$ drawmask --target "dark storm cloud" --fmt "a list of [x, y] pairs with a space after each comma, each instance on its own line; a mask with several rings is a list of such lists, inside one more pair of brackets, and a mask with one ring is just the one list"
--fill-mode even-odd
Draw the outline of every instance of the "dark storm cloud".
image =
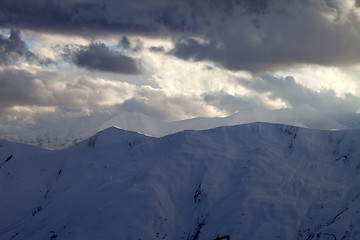
[[[359, 4], [358, 0], [351, 10], [342, 7], [345, 5], [343, 0], [294, 1], [278, 0], [205, 0], [194, 1], [186, 0], [181, 1], [159, 0], [148, 1], [144, 0], [135, 1], [129, 0], [115, 1], [85, 0], [79, 1], [61, 0], [39, 0], [35, 1], [15, 0], [3, 0], [0, 9], [0, 26], [24, 28], [45, 31], [76, 34], [86, 36], [92, 35], [101, 36], [105, 33], [116, 33], [144, 35], [150, 35], [158, 37], [166, 37], [174, 41], [175, 47], [170, 53], [180, 58], [190, 61], [211, 61], [232, 70], [249, 70], [258, 72], [276, 70], [299, 64], [342, 65], [350, 65], [360, 62], [359, 34], [360, 16], [355, 10]], [[124, 47], [129, 45], [125, 38], [122, 42]]]
[[188, 1], [165, 1], [159, 0], [149, 1], [145, 0], [133, 1], [128, 0], [118, 1], [113, 0], [108, 1], [88, 0], [81, 1], [63, 0], [39, 0], [35, 1], [19, 0], [3, 0], [0, 9], [0, 26], [9, 27], [17, 26], [30, 29], [54, 32], [52, 31], [75, 34], [92, 34], [108, 32], [135, 32], [145, 34], [153, 34], [163, 27], [175, 30], [185, 30], [194, 29], [195, 24], [193, 14], [195, 14], [189, 5]]
[[350, 112], [356, 112], [360, 105], [360, 97], [351, 94], [347, 94], [343, 97], [338, 97], [333, 90], [314, 91], [296, 82], [294, 78], [290, 76], [285, 78], [278, 78], [268, 74], [266, 75], [257, 76], [253, 79], [243, 79], [239, 80], [240, 84], [260, 94], [269, 94], [269, 98], [275, 100], [280, 99], [295, 108], [304, 105], [308, 105], [319, 110], [327, 111]]
[[40, 0], [36, 1], [16, 0], [17, 1], [9, 0], [3, 0], [0, 9], [0, 25], [7, 27], [11, 27], [15, 26], [33, 29], [53, 31], [73, 31], [82, 26], [84, 27], [93, 25], [95, 27], [105, 25], [106, 21], [104, 17], [106, 13], [104, 4], [87, 2], [79, 3], [68, 1], [54, 1]]
[[[301, 64], [339, 65], [342, 66], [355, 64], [360, 62], [360, 48], [357, 46], [360, 41], [360, 36], [358, 31], [348, 31], [348, 29], [355, 28], [360, 29], [360, 22], [356, 21], [353, 25], [349, 23], [339, 24], [341, 23], [332, 24], [316, 15], [312, 13], [305, 12], [303, 17], [290, 17], [286, 15], [268, 14], [258, 17], [255, 25], [253, 20], [243, 19], [239, 18], [239, 22], [244, 21], [243, 26], [237, 29], [238, 34], [234, 35], [232, 31], [228, 31], [222, 28], [209, 30], [211, 36], [204, 42], [191, 38], [183, 39], [177, 42], [174, 49], [170, 53], [182, 59], [190, 61], [212, 61], [231, 70], [248, 70], [256, 72], [279, 70], [285, 67], [295, 66]], [[235, 31], [237, 27], [233, 26]]]
[[108, 72], [128, 74], [136, 74], [140, 73], [140, 69], [138, 61], [131, 57], [127, 56], [115, 51], [110, 50], [105, 44], [101, 43], [93, 43], [88, 46], [84, 47], [80, 50], [75, 53], [73, 57], [73, 60], [76, 65], [80, 67], [86, 68], [90, 70], [94, 70]]
[[213, 19], [209, 20], [211, 24], [203, 27], [201, 36], [180, 38], [170, 53], [182, 59], [189, 61], [211, 61], [231, 70], [248, 70], [256, 72], [272, 71], [303, 64], [312, 64], [344, 66], [360, 63], [360, 50], [358, 46], [360, 41], [360, 16], [355, 11], [355, 7], [348, 11], [341, 6], [341, 1], [325, 1], [326, 5], [320, 3], [324, 1], [285, 2], [277, 1], [269, 1], [266, 9], [260, 13], [253, 13], [242, 8], [233, 7], [232, 12], [218, 19], [215, 14]]
[[269, 0], [202, 0], [198, 1], [186, 0], [179, 1], [163, 0], [137, 0], [139, 1], [125, 0], [120, 1], [112, 0], [105, 1], [97, 0], [84, 0], [80, 1], [66, 0], [39, 0], [35, 1], [19, 0], [3, 0], [0, 9], [0, 26], [7, 27], [16, 27], [51, 32], [59, 32], [75, 34], [94, 34], [108, 32], [125, 32], [145, 34], [159, 34], [165, 29], [174, 32], [201, 32], [204, 24], [210, 24], [209, 20], [215, 17], [220, 20], [233, 12], [233, 8], [239, 6], [247, 12], [260, 14], [265, 12], [268, 8], [268, 4]]

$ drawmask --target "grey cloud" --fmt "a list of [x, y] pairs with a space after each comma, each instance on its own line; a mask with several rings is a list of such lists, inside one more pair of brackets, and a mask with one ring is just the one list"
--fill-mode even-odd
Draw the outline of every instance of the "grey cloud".
[[205, 102], [210, 105], [213, 106], [222, 111], [226, 111], [227, 114], [233, 114], [234, 112], [255, 108], [268, 108], [267, 104], [262, 101], [259, 97], [255, 96], [237, 96], [231, 95], [228, 93], [222, 91], [218, 92], [204, 93], [202, 96]]
[[53, 61], [46, 57], [39, 56], [35, 55], [32, 51], [29, 50], [25, 43], [21, 38], [21, 33], [19, 30], [11, 29], [9, 38], [3, 34], [0, 34], [0, 64], [3, 65], [8, 64], [12, 64], [20, 60], [24, 60], [30, 62], [36, 62], [42, 65], [46, 65], [53, 64]]
[[[234, 7], [228, 17], [223, 16], [221, 20], [215, 16], [208, 26], [203, 27], [204, 34], [201, 35], [202, 39], [190, 37], [180, 38], [176, 43], [175, 47], [170, 53], [182, 59], [190, 61], [212, 61], [231, 70], [248, 70], [256, 72], [272, 71], [303, 64], [338, 65], [343, 66], [357, 64], [360, 60], [360, 49], [358, 45], [360, 38], [358, 31], [360, 24], [360, 18], [353, 12], [342, 11], [337, 1], [331, 1], [334, 3], [330, 8], [329, 4], [323, 6], [320, 1], [289, 2], [273, 1], [268, 3], [268, 8], [261, 14], [246, 12], [241, 8]], [[333, 21], [326, 19], [324, 15], [330, 16], [337, 13]]]
[[73, 60], [76, 65], [80, 67], [86, 68], [90, 70], [94, 70], [108, 72], [128, 74], [140, 74], [140, 65], [138, 61], [131, 57], [124, 55], [119, 52], [113, 51], [108, 48], [105, 44], [101, 43], [93, 43], [88, 46], [84, 47], [75, 53], [73, 57]]
[[[7, 69], [0, 72], [0, 113], [3, 113], [6, 109], [10, 109], [14, 106], [39, 106], [43, 107], [54, 106], [59, 106], [64, 105], [65, 101], [58, 97], [57, 96], [56, 89], [51, 89], [47, 83], [56, 80], [57, 76], [56, 74], [49, 72], [40, 72], [35, 74], [22, 70]], [[64, 98], [70, 101], [75, 99], [78, 97], [74, 95], [71, 99], [70, 97]]]
[[[42, 71], [36, 73], [32, 73], [22, 70], [12, 70], [8, 69], [0, 72], [0, 114], [14, 106], [30, 106], [66, 108], [68, 113], [70, 108], [76, 111], [81, 108], [90, 107], [99, 107], [109, 100], [109, 93], [115, 94], [114, 92], [120, 96], [129, 96], [129, 90], [125, 87], [113, 85], [105, 85], [102, 83], [98, 84], [97, 82], [90, 79], [79, 77], [75, 77], [70, 81], [57, 74], [52, 72]], [[54, 82], [59, 82], [63, 84], [58, 85], [54, 84]]]
[[[41, 78], [46, 76], [37, 76], [33, 74], [23, 70], [5, 70], [0, 72], [0, 109], [5, 109], [16, 105], [21, 106], [37, 105], [44, 106], [48, 106], [52, 100], [51, 94], [48, 93], [46, 89], [43, 88], [36, 79], [39, 77]], [[50, 77], [48, 74], [46, 77]]]
[[149, 34], [159, 34], [165, 29], [175, 32], [195, 32], [199, 31], [202, 24], [207, 22], [215, 15], [222, 17], [231, 14], [234, 8], [239, 6], [246, 11], [259, 14], [265, 12], [268, 8], [268, 4], [269, 0], [202, 0], [198, 1], [186, 0], [181, 1], [161, 0], [154, 0], [150, 1], [144, 0], [135, 1], [127, 0], [118, 1], [112, 0], [108, 1], [88, 0], [79, 1], [65, 0], [39, 0], [30, 2], [25, 0], [3, 0], [0, 9], [0, 26], [9, 27], [19, 27], [44, 31], [52, 31], [76, 34], [89, 34], [109, 32], [123, 32]]
[[[341, 9], [341, 0], [297, 1], [278, 0], [205, 0], [195, 1], [185, 0], [181, 1], [159, 0], [149, 1], [145, 0], [101, 1], [94, 0], [74, 1], [67, 0], [61, 1], [36, 0], [37, 2], [21, 0], [4, 0], [0, 8], [0, 27], [15, 27], [88, 36], [93, 35], [101, 36], [105, 33], [114, 33], [148, 35], [159, 37], [168, 37], [174, 41], [175, 47], [170, 53], [182, 59], [196, 61], [212, 61], [231, 70], [247, 70], [259, 72], [275, 70], [304, 63], [327, 65], [351, 65], [360, 61], [360, 36], [358, 32], [360, 20], [354, 11], [346, 12]], [[337, 13], [333, 21], [324, 17]], [[129, 45], [124, 37], [122, 44]], [[355, 5], [360, 5], [358, 0]]]
[[119, 1], [99, 1], [95, 0], [79, 1], [66, 0], [62, 1], [52, 0], [54, 1], [43, 0], [33, 1], [19, 0], [15, 1], [11, 0], [4, 0], [0, 8], [0, 26], [9, 27], [17, 26], [35, 30], [76, 34], [95, 34], [107, 32], [123, 32], [149, 34], [158, 33], [160, 29], [164, 27], [175, 30], [186, 30], [194, 28], [194, 21], [191, 15], [192, 11], [187, 1], [168, 1], [156, 0], [152, 1], [142, 0], [134, 2], [129, 0]]
[[[32, 112], [26, 111], [14, 111], [11, 109], [6, 109], [1, 111], [0, 118], [0, 136], [6, 135], [10, 135], [18, 133], [23, 133], [29, 131], [38, 129], [48, 125], [57, 124], [58, 122], [68, 118], [74, 118], [79, 117], [88, 116], [90, 111], [93, 115], [104, 113], [103, 111], [100, 111], [96, 108], [65, 108], [57, 107], [49, 111], [44, 110], [38, 108], [37, 111]], [[107, 113], [112, 111], [104, 111]], [[1, 117], [2, 115], [7, 117]]]
[[145, 115], [159, 119], [167, 119], [169, 113], [165, 112], [163, 109], [159, 109], [159, 106], [157, 106], [153, 104], [149, 104], [146, 100], [139, 97], [134, 97], [132, 98], [127, 100], [123, 103], [119, 105], [118, 104], [118, 109], [130, 112], [136, 112], [141, 113]]
[[[231, 70], [246, 70], [258, 72], [272, 71], [301, 64], [339, 65], [343, 66], [355, 64], [360, 61], [360, 48], [357, 46], [360, 41], [360, 36], [355, 32], [346, 30], [352, 28], [351, 24], [337, 24], [333, 26], [329, 23], [322, 20], [314, 16], [305, 16], [304, 19], [295, 19], [271, 15], [264, 18], [263, 22], [268, 22], [262, 26], [260, 22], [254, 26], [251, 20], [243, 27], [239, 27], [237, 36], [221, 28], [210, 30], [211, 34], [209, 41], [204, 43], [192, 38], [188, 38], [177, 42], [175, 47], [170, 53], [182, 59], [190, 61], [212, 61]], [[239, 22], [249, 20], [240, 18]], [[354, 27], [359, 23], [354, 23]]]
[[201, 100], [194, 97], [188, 98], [182, 96], [172, 97], [168, 96], [160, 90], [143, 89], [138, 91], [134, 97], [127, 100], [123, 103], [117, 106], [117, 109], [132, 112], [139, 112], [154, 118], [166, 121], [176, 120], [183, 119], [195, 116], [207, 116], [207, 112]]
[[131, 45], [131, 44], [127, 37], [125, 36], [123, 36], [119, 43], [119, 46], [125, 49], [130, 49]]
[[268, 11], [269, 5], [270, 0], [237, 0], [239, 1], [235, 1], [239, 4], [249, 12], [254, 13], [266, 13], [264, 12]]
[[336, 96], [335, 92], [331, 90], [323, 90], [319, 92], [310, 89], [297, 83], [293, 77], [280, 78], [268, 75], [264, 75], [256, 76], [252, 79], [239, 79], [240, 84], [261, 94], [268, 93], [271, 99], [280, 99], [295, 108], [304, 105], [308, 105], [316, 109], [324, 111], [351, 112], [356, 112], [360, 105], [360, 97], [349, 94], [343, 97]]
[[10, 105], [17, 104], [21, 105], [27, 102], [33, 102], [33, 89], [31, 85], [32, 77], [31, 75], [24, 71], [16, 71], [8, 70], [0, 72], [0, 93], [1, 99], [0, 104], [0, 108], [4, 108]]
[[0, 24], [6, 27], [11, 27], [15, 26], [46, 31], [51, 31], [64, 29], [68, 28], [68, 31], [75, 31], [76, 28], [79, 28], [81, 23], [87, 21], [89, 25], [92, 24], [95, 26], [100, 25], [105, 21], [104, 17], [105, 13], [104, 5], [95, 2], [71, 3], [71, 1], [47, 1], [43, 0], [35, 1], [18, 0], [18, 1], [6, 0], [2, 2], [0, 10]]
[[22, 57], [23, 57], [27, 60], [32, 60], [36, 59], [36, 56], [30, 51], [28, 49], [25, 43], [21, 40], [20, 35], [20, 31], [12, 29], [9, 37], [4, 36], [6, 35], [0, 34], [0, 64], [8, 64], [12, 61], [16, 61]]
[[137, 39], [132, 42], [125, 36], [123, 36], [121, 40], [119, 42], [118, 47], [122, 48], [123, 49], [128, 50], [132, 52], [137, 52], [141, 50], [143, 48], [142, 43], [141, 41]]
[[152, 52], [158, 53], [162, 53], [166, 51], [165, 50], [163, 46], [153, 46], [148, 49]]

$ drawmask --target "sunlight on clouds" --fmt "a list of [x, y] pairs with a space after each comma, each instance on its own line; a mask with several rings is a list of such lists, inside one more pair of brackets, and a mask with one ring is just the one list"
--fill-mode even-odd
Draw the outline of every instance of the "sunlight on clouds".
[[57, 85], [53, 87], [53, 92], [57, 97], [57, 101], [61, 102], [66, 105], [72, 106], [100, 106], [118, 104], [133, 96], [136, 86], [130, 84], [125, 82], [120, 82], [112, 81], [101, 78], [94, 78], [79, 76], [68, 76], [68, 79], [61, 79], [61, 83], [57, 83]]
[[[279, 99], [271, 99], [265, 95], [260, 96], [254, 91], [239, 84], [236, 78], [251, 79], [252, 73], [245, 71], [231, 71], [217, 66], [210, 62], [190, 62], [179, 59], [166, 53], [173, 47], [173, 43], [168, 39], [141, 38], [128, 36], [129, 41], [137, 44], [141, 41], [142, 48], [135, 54], [141, 57], [144, 67], [144, 71], [140, 76], [130, 77], [99, 72], [91, 72], [73, 67], [68, 64], [58, 64], [53, 72], [42, 73], [43, 69], [38, 66], [24, 63], [20, 68], [25, 68], [34, 75], [43, 75], [41, 80], [37, 79], [33, 82], [41, 91], [43, 96], [47, 101], [56, 105], [73, 108], [111, 106], [130, 100], [127, 104], [135, 103], [150, 107], [156, 111], [166, 120], [176, 120], [199, 116], [206, 116], [210, 117], [223, 116], [233, 113], [230, 109], [243, 109], [249, 106], [234, 106], [228, 109], [224, 109], [219, 106], [213, 106], [204, 101], [202, 97], [205, 93], [226, 94], [231, 99], [239, 99], [244, 98], [253, 100], [257, 106], [264, 105], [264, 107], [272, 109], [286, 107], [285, 103]], [[86, 45], [91, 42], [84, 40], [74, 39], [67, 37], [56, 38], [46, 34], [42, 37], [37, 37], [42, 40], [42, 54], [50, 53], [56, 49], [52, 46], [58, 45], [60, 50], [67, 44], [73, 46], [80, 43]], [[115, 45], [123, 36], [112, 37], [100, 40], [108, 46]], [[165, 102], [177, 114], [172, 114], [160, 105]], [[151, 47], [163, 48], [163, 52], [151, 52]], [[59, 70], [67, 70], [67, 74], [57, 75]]]
[[22, 39], [25, 41], [30, 50], [39, 56], [45, 57], [58, 63], [62, 61], [63, 53], [64, 55], [63, 49], [64, 47], [74, 45], [78, 46], [83, 45], [88, 45], [91, 41], [83, 37], [68, 35], [64, 35], [51, 33], [45, 33], [39, 34], [38, 32], [28, 31], [22, 31], [21, 34]]
[[55, 112], [56, 108], [55, 107], [39, 106], [13, 106], [11, 109], [16, 112], [36, 113], [43, 112]]
[[59, 58], [59, 53], [52, 48], [48, 48], [50, 47], [45, 45], [38, 46], [40, 45], [35, 45], [33, 52], [37, 55], [41, 56], [45, 56], [49, 59], [53, 61], [57, 61]]
[[229, 73], [230, 71], [219, 68], [210, 63], [202, 62], [198, 62], [194, 63], [185, 61], [171, 56], [152, 53], [148, 51], [147, 55], [151, 62], [147, 63], [152, 66], [152, 80], [156, 82], [159, 87], [170, 94], [175, 93], [179, 93], [193, 95], [198, 95], [207, 91], [212, 91], [229, 90], [234, 91], [236, 90], [237, 94], [246, 93], [246, 89], [240, 87], [234, 84], [232, 80], [237, 75]]
[[359, 19], [360, 15], [359, 14], [359, 10], [356, 6], [356, 0], [342, 0], [340, 1], [334, 1], [330, 4], [323, 2], [319, 1], [319, 4], [322, 5], [323, 9], [320, 14], [327, 20], [332, 23], [335, 24], [341, 24], [350, 23], [354, 20], [351, 18], [355, 17]]
[[43, 69], [43, 68], [37, 65], [32, 64], [25, 62], [23, 62], [18, 65], [20, 66], [13, 65], [15, 66], [8, 67], [8, 69], [22, 70], [26, 70], [28, 72], [32, 74], [35, 74], [42, 71]]
[[[125, 76], [99, 72], [90, 72], [85, 69], [80, 69], [60, 61], [54, 70], [55, 72], [67, 70], [67, 75], [58, 76], [53, 79], [42, 79], [42, 88], [55, 96], [55, 103], [67, 106], [98, 106], [120, 104], [133, 97], [144, 92], [140, 90], [151, 86], [152, 92], [160, 91], [166, 99], [170, 97], [200, 99], [202, 94], [212, 92], [220, 92], [228, 94], [236, 98], [247, 97], [262, 99], [265, 108], [279, 108], [290, 107], [282, 99], [271, 99], [267, 96], [260, 95], [256, 92], [239, 84], [236, 79], [240, 78], [249, 80], [253, 78], [251, 73], [246, 71], [231, 71], [217, 66], [209, 61], [193, 62], [180, 59], [168, 54], [167, 51], [171, 50], [174, 46], [171, 39], [141, 38], [137, 36], [126, 36], [131, 43], [131, 48], [140, 43], [142, 47], [132, 54], [140, 57], [143, 65], [143, 73], [138, 76]], [[301, 68], [277, 72], [276, 75], [283, 77], [293, 76], [297, 82], [317, 92], [324, 90], [333, 90], [339, 98], [349, 93], [359, 95], [359, 89], [354, 78], [354, 74], [349, 74], [341, 69], [334, 67], [326, 67], [315, 65], [308, 65]], [[99, 41], [99, 39], [87, 39], [80, 37], [64, 36], [48, 34], [34, 35], [30, 33], [25, 34], [29, 38], [38, 38], [33, 48], [40, 54], [56, 59], [61, 52], [56, 52], [56, 48], [60, 50], [67, 45], [74, 47], [81, 45], [87, 45], [92, 41]], [[124, 35], [112, 35], [100, 39], [108, 46], [116, 46]], [[203, 106], [206, 111], [201, 114], [214, 116], [225, 114], [222, 110], [209, 105], [204, 102]], [[21, 63], [20, 67], [34, 74], [43, 71], [41, 67], [27, 63]], [[163, 52], [155, 52], [150, 50], [151, 46], [163, 49]]]
[[[189, 62], [166, 55], [147, 53], [151, 57], [153, 70], [152, 80], [156, 82], [158, 87], [169, 96], [176, 96], [180, 98], [191, 98], [195, 107], [199, 102], [202, 107], [202, 112], [200, 109], [192, 114], [186, 114], [176, 120], [199, 116], [216, 117], [224, 117], [234, 112], [229, 110], [220, 108], [207, 103], [201, 98], [204, 94], [213, 92], [215, 94], [225, 93], [234, 98], [239, 98], [246, 97], [254, 94], [251, 90], [244, 87], [235, 80], [238, 78], [248, 78], [252, 76], [247, 72], [234, 72], [218, 67], [213, 64], [206, 62]], [[244, 106], [235, 106], [232, 107], [239, 110]], [[182, 110], [186, 111], [186, 106], [177, 106], [184, 109]], [[280, 105], [276, 103], [271, 103], [270, 106]], [[269, 103], [269, 100], [264, 101]]]
[[283, 99], [279, 98], [273, 99], [269, 96], [272, 95], [269, 93], [267, 93], [261, 96], [260, 97], [264, 103], [266, 103], [268, 109], [278, 109], [287, 108], [291, 108], [292, 106], [286, 103]]
[[358, 10], [356, 6], [356, 0], [342, 0], [338, 2], [340, 7], [344, 14], [350, 17], [352, 16], [353, 11], [357, 11]]
[[26, 124], [35, 124], [36, 122], [35, 117], [37, 114], [46, 113], [53, 113], [56, 111], [56, 107], [52, 107], [34, 106], [14, 106], [8, 110], [12, 112], [11, 114], [7, 114], [6, 117], [7, 121], [20, 121]]
[[351, 80], [357, 85], [356, 88], [357, 89], [356, 92], [358, 94], [360, 94], [360, 80], [359, 82], [360, 76], [360, 64], [357, 64], [357, 65], [349, 67], [344, 67], [341, 69], [344, 73], [344, 74], [348, 75]]
[[[127, 48], [119, 44], [124, 35], [114, 35], [89, 39], [78, 37], [47, 34], [36, 34], [26, 30], [23, 35], [24, 41], [29, 42], [29, 49], [38, 56], [46, 57], [56, 62], [49, 66], [30, 62], [22, 61], [12, 66], [0, 66], [0, 71], [8, 69], [20, 71], [31, 79], [29, 85], [32, 91], [30, 100], [34, 103], [24, 102], [24, 106], [8, 107], [7, 112], [8, 120], [21, 121], [25, 124], [35, 124], [37, 116], [49, 114], [56, 115], [60, 118], [89, 115], [94, 111], [105, 111], [114, 112], [122, 109], [128, 111], [137, 111], [162, 120], [177, 120], [201, 116], [208, 117], [222, 117], [247, 109], [256, 108], [275, 109], [292, 107], [287, 99], [288, 95], [276, 94], [276, 86], [271, 90], [271, 83], [262, 85], [269, 88], [268, 92], [257, 88], [253, 84], [258, 74], [247, 71], [231, 71], [208, 61], [191, 62], [173, 56], [168, 52], [175, 46], [171, 39], [163, 39], [135, 36], [125, 36], [131, 46]], [[319, 93], [323, 90], [332, 90], [341, 97], [349, 93], [356, 95], [360, 94], [356, 76], [360, 76], [360, 65], [356, 68], [346, 68], [326, 67], [315, 65], [307, 65], [301, 68], [286, 70], [268, 74], [274, 77], [279, 76], [279, 83], [287, 76], [293, 76], [297, 83]], [[72, 52], [78, 51], [82, 47], [87, 46], [93, 42], [100, 42], [105, 44], [111, 51], [125, 53], [130, 56], [141, 58], [142, 72], [137, 75], [130, 75], [111, 73], [80, 68], [64, 57], [67, 53], [71, 57]], [[240, 83], [239, 79], [243, 79], [248, 85]]]
[[293, 76], [296, 81], [314, 91], [320, 92], [322, 90], [333, 90], [338, 97], [343, 97], [347, 94], [350, 93], [355, 95], [359, 95], [360, 93], [359, 89], [353, 76], [349, 74], [341, 68], [313, 65], [309, 65], [302, 68], [285, 71], [280, 71], [275, 74], [284, 77], [289, 76]]
[[111, 81], [104, 79], [98, 78], [96, 79], [91, 79], [92, 83], [97, 86], [96, 87], [96, 93], [100, 96], [105, 96], [105, 97], [101, 103], [101, 105], [111, 105], [118, 104], [123, 102], [127, 99], [133, 96], [136, 89], [136, 86], [130, 84], [125, 82], [119, 82]]
[[86, 38], [80, 36], [68, 35], [64, 35], [52, 33], [44, 33], [40, 34], [35, 32], [26, 31], [25, 34], [38, 42], [38, 46], [46, 46], [65, 45], [72, 43], [75, 43], [81, 45], [86, 45], [90, 43], [91, 39], [90, 40]]

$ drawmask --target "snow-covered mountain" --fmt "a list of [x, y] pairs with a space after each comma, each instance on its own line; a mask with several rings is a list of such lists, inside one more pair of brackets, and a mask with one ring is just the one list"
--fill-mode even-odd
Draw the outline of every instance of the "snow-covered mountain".
[[197, 118], [171, 122], [163, 122], [149, 117], [139, 113], [121, 112], [111, 115], [107, 114], [63, 120], [37, 130], [19, 134], [13, 135], [0, 136], [0, 138], [10, 141], [30, 144], [51, 149], [59, 149], [71, 146], [87, 138], [100, 131], [113, 126], [126, 130], [133, 131], [147, 135], [156, 137], [160, 137], [185, 130], [202, 130], [209, 129], [221, 126], [229, 126], [254, 122], [261, 122], [278, 123], [314, 129], [327, 130], [335, 129], [339, 130], [343, 130], [351, 128], [360, 127], [360, 114], [354, 114], [350, 116], [345, 114], [321, 113], [308, 106], [303, 106], [296, 109], [264, 110], [252, 110], [244, 111], [222, 118]]
[[191, 240], [250, 239], [296, 239], [300, 240], [321, 239], [360, 239], [360, 129], [337, 131], [323, 131], [270, 123], [253, 123], [244, 125], [223, 127], [200, 131], [185, 131], [159, 138], [150, 137], [112, 127], [102, 131], [71, 148], [59, 150], [49, 150], [27, 145], [0, 140], [0, 239], [10, 240], [49, 239], [85, 240], [112, 239], [187, 239]]

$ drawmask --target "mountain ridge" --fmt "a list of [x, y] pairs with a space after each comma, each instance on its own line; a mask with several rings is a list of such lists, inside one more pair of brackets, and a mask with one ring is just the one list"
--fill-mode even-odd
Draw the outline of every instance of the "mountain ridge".
[[316, 129], [331, 130], [331, 129], [342, 130], [349, 129], [360, 125], [360, 118], [354, 122], [347, 120], [345, 115], [337, 119], [336, 116], [324, 116], [309, 106], [303, 106], [297, 109], [265, 110], [250, 110], [238, 113], [222, 118], [196, 118], [170, 122], [163, 122], [139, 113], [121, 112], [116, 114], [106, 115], [108, 114], [64, 120], [36, 130], [19, 134], [0, 136], [0, 138], [5, 139], [9, 141], [25, 143], [52, 149], [60, 149], [69, 147], [81, 141], [106, 128], [113, 126], [126, 130], [138, 132], [142, 134], [156, 137], [160, 137], [185, 130], [202, 130], [214, 128], [220, 126], [230, 126], [255, 122], [266, 122], [284, 124]]
[[252, 123], [235, 126], [226, 126], [200, 131], [189, 130], [158, 138], [146, 136], [112, 127], [100, 132], [70, 148], [52, 151], [31, 146], [1, 141], [0, 158], [4, 163], [0, 169], [0, 191], [7, 193], [0, 196], [0, 212], [4, 213], [0, 219], [0, 239], [51, 239], [54, 235], [58, 239], [186, 239], [193, 240], [212, 239], [328, 239], [334, 236], [340, 239], [356, 239], [360, 231], [359, 174], [360, 152], [360, 129], [337, 131], [316, 130], [279, 124], [263, 123]]

